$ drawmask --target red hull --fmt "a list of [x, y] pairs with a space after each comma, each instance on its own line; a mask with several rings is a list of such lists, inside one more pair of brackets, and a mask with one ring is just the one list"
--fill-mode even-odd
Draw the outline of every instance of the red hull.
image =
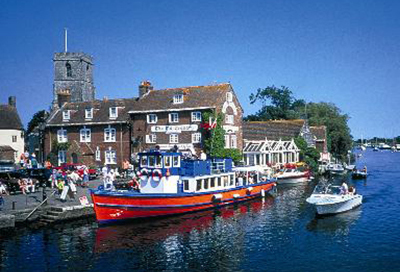
[[[261, 183], [246, 187], [241, 187], [225, 190], [201, 193], [167, 194], [151, 194], [129, 193], [124, 193], [100, 191], [96, 191], [91, 193], [97, 220], [102, 223], [123, 220], [138, 218], [164, 216], [193, 212], [231, 204], [244, 201], [255, 198], [260, 196], [262, 191], [269, 192], [275, 185], [275, 183]], [[221, 199], [214, 200], [216, 194], [222, 195]]]

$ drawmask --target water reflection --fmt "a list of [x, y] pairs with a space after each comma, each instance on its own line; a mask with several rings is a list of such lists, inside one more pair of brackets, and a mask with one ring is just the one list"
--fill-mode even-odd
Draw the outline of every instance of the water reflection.
[[360, 217], [362, 212], [361, 206], [357, 208], [340, 214], [325, 216], [316, 216], [308, 223], [306, 227], [308, 231], [315, 232], [321, 232], [326, 233], [332, 235], [349, 235], [350, 227], [355, 224]]

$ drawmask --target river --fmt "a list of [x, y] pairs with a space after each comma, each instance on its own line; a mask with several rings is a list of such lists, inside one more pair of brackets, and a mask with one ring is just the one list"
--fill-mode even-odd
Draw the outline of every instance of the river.
[[[378, 271], [400, 271], [400, 196], [400, 153], [382, 152], [373, 152], [367, 149], [357, 163], [360, 167], [367, 164], [369, 173], [367, 181], [349, 181], [364, 198], [362, 206], [347, 213], [323, 218], [316, 218], [314, 209], [304, 201], [311, 193], [317, 181], [298, 186], [279, 186], [277, 196], [254, 200], [241, 205], [228, 207], [215, 211], [209, 211], [155, 220], [149, 220], [122, 225], [99, 227], [95, 221], [75, 222], [37, 230], [21, 229], [12, 235], [0, 235], [0, 271], [7, 271], [198, 271]], [[340, 178], [336, 182], [341, 183]]]

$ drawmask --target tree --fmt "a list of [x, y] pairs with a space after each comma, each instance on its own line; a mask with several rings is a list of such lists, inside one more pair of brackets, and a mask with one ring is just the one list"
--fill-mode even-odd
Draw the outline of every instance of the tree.
[[332, 103], [319, 102], [321, 103], [307, 103], [307, 112], [309, 123], [316, 126], [323, 125], [327, 127], [328, 148], [333, 155], [338, 158], [342, 160], [346, 160], [347, 152], [351, 149], [352, 145], [352, 137], [350, 133], [350, 129], [347, 123], [350, 117], [346, 114], [342, 114], [340, 109]]
[[297, 136], [294, 140], [296, 146], [300, 149], [299, 154], [300, 160], [303, 161], [315, 172], [318, 170], [318, 160], [320, 159], [320, 155], [319, 151], [315, 148], [311, 147], [308, 147], [306, 141], [301, 136]]
[[38, 126], [42, 123], [44, 123], [46, 118], [47, 118], [48, 114], [48, 112], [44, 110], [42, 110], [35, 113], [32, 118], [29, 122], [27, 127], [27, 131], [26, 135], [28, 135], [30, 133]]
[[[262, 107], [257, 113], [253, 115], [249, 115], [246, 119], [250, 121], [257, 121], [277, 119], [295, 119], [300, 118], [300, 108], [305, 106], [305, 100], [298, 100], [294, 98], [292, 93], [287, 87], [283, 86], [280, 88], [273, 86], [271, 86], [264, 89], [258, 89], [256, 94], [252, 93], [250, 96], [250, 103], [253, 104], [257, 102], [262, 102]], [[266, 105], [269, 100], [271, 105]]]
[[[249, 95], [251, 104], [258, 102], [262, 102], [262, 108], [255, 114], [247, 116], [244, 120], [253, 121], [258, 121], [278, 119], [285, 119], [285, 120], [301, 118], [301, 117], [308, 118], [309, 124], [318, 126], [323, 125], [327, 127], [327, 138], [328, 150], [335, 156], [342, 160], [346, 160], [347, 152], [352, 147], [352, 138], [350, 134], [350, 130], [347, 123], [349, 118], [347, 114], [342, 114], [340, 109], [332, 103], [327, 103], [323, 102], [317, 103], [307, 103], [303, 100], [294, 98], [293, 94], [287, 87], [283, 86], [279, 88], [273, 86], [263, 89], [258, 89], [257, 93]], [[270, 101], [270, 105], [266, 104]]]
[[212, 157], [231, 158], [236, 162], [240, 161], [242, 159], [242, 155], [238, 149], [229, 149], [225, 148], [225, 131], [222, 126], [224, 118], [224, 113], [215, 113], [215, 111], [211, 111], [207, 112], [203, 112], [202, 118], [206, 123], [211, 117], [211, 121], [216, 119], [216, 125], [213, 129], [203, 127], [203, 135], [205, 139], [204, 142], [204, 149], [206, 153]]

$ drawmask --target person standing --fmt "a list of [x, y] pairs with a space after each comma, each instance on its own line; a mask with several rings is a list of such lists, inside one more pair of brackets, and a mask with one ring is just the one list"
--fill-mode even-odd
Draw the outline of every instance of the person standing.
[[85, 166], [84, 165], [83, 174], [83, 178], [82, 187], [86, 187], [88, 186], [89, 178], [89, 172], [87, 167]]

